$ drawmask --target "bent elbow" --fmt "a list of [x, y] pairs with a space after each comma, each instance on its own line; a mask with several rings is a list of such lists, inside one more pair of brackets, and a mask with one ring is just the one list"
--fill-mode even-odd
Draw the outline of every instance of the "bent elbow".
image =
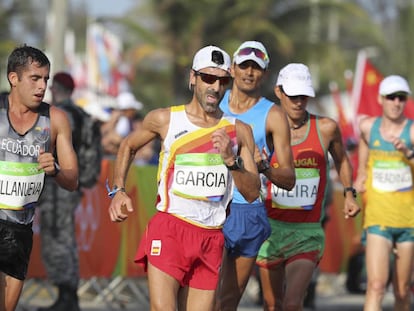
[[78, 190], [78, 184], [76, 184], [72, 186], [69, 190], [70, 192], [74, 192], [74, 191]]
[[77, 179], [73, 181], [71, 181], [63, 185], [61, 185], [61, 187], [68, 191], [73, 192], [77, 190], [78, 190], [79, 186], [78, 180]]
[[291, 191], [294, 187], [296, 183], [296, 181], [294, 178], [293, 181], [288, 184], [285, 188], [287, 191]]
[[77, 190], [78, 189], [78, 185], [71, 185], [68, 187], [66, 187], [66, 190], [70, 191], [68, 192], [73, 192]]
[[289, 191], [293, 189], [296, 183], [296, 177], [294, 171], [293, 174], [289, 176], [281, 187], [282, 188], [288, 191]]

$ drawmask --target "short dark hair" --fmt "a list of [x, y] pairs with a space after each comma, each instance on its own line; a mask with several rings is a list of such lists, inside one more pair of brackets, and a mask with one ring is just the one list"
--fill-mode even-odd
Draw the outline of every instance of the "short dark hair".
[[16, 47], [8, 57], [7, 70], [7, 76], [11, 72], [15, 72], [18, 74], [19, 78], [26, 67], [33, 63], [38, 63], [40, 67], [50, 66], [50, 62], [47, 56], [40, 50], [36, 48], [26, 45], [22, 45], [24, 46]]
[[74, 89], [75, 87], [75, 83], [72, 76], [69, 73], [65, 72], [57, 72], [53, 77], [53, 86], [56, 84], [58, 84], [67, 91], [71, 93]]

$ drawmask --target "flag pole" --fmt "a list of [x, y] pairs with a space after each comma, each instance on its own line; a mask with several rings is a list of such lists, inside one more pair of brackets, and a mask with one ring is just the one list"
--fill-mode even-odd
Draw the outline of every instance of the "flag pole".
[[357, 129], [356, 128], [358, 105], [360, 101], [362, 85], [363, 85], [363, 80], [365, 69], [366, 62], [367, 58], [367, 54], [365, 50], [363, 49], [358, 52], [355, 72], [354, 79], [354, 83], [353, 83], [351, 100], [352, 112], [354, 123], [354, 129]]

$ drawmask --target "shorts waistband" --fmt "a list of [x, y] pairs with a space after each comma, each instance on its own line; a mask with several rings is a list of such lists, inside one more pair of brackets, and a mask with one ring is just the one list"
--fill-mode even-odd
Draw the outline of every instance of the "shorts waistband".
[[2, 223], [9, 226], [12, 226], [16, 228], [27, 228], [31, 229], [32, 227], [32, 223], [27, 224], [23, 224], [12, 222], [8, 220], [0, 218], [0, 224]]
[[204, 227], [193, 222], [185, 220], [185, 219], [177, 215], [159, 211], [156, 214], [157, 217], [161, 217], [173, 219], [174, 221], [178, 222], [184, 226], [191, 228], [194, 230], [198, 230], [204, 232], [208, 231], [211, 232], [217, 231], [220, 232], [222, 231], [222, 227]]
[[317, 222], [302, 223], [300, 222], [297, 223], [293, 222], [285, 222], [273, 219], [274, 218], [268, 218], [269, 222], [272, 224], [274, 224], [280, 227], [290, 229], [295, 228], [295, 230], [300, 229], [322, 229], [322, 227], [321, 223]]
[[265, 208], [265, 207], [264, 203], [260, 202], [258, 203], [231, 203], [231, 208], [243, 209], [254, 208]]

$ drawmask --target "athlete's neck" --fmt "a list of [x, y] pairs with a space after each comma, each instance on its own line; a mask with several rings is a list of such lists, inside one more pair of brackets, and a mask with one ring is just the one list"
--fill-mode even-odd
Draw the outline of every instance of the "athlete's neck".
[[236, 88], [233, 88], [230, 93], [229, 96], [229, 106], [231, 111], [235, 113], [241, 113], [245, 112], [255, 105], [260, 99], [261, 97], [259, 92], [246, 93], [241, 91]]

